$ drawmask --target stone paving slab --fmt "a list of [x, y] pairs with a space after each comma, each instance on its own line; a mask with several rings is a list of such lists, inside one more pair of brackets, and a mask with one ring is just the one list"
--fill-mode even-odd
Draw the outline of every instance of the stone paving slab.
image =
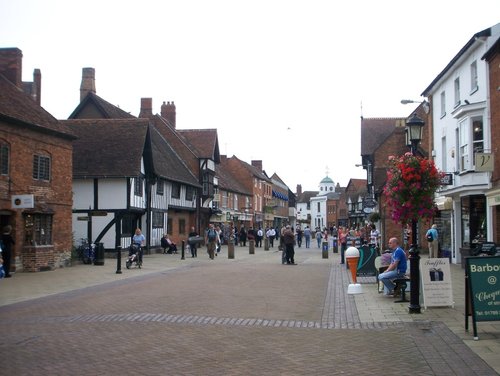
[[472, 341], [460, 325], [460, 307], [426, 310], [420, 315], [408, 315], [406, 305], [383, 298], [368, 279], [363, 281], [364, 294], [352, 296], [346, 293], [350, 276], [334, 254], [324, 261], [319, 250], [297, 250], [297, 266], [281, 265], [280, 253], [258, 249], [254, 256], [239, 247], [236, 260], [228, 260], [223, 251], [213, 262], [204, 258], [183, 260], [165, 255], [146, 255], [144, 270], [126, 270], [120, 275], [114, 274], [114, 266], [86, 266], [30, 275], [21, 274], [0, 282], [0, 317], [3, 339], [0, 350], [8, 359], [7, 367], [1, 366], [8, 374], [86, 374], [261, 375], [402, 374], [401, 370], [424, 375], [493, 375], [498, 373], [490, 367], [498, 356], [498, 328], [495, 323], [480, 323], [480, 341]]

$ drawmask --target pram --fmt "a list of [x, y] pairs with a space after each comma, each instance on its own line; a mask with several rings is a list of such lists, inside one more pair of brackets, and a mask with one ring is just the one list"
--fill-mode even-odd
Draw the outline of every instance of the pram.
[[141, 268], [142, 264], [142, 249], [140, 245], [138, 244], [132, 243], [129, 249], [129, 255], [126, 261], [126, 268], [130, 270], [131, 266], [135, 264], [136, 267]]

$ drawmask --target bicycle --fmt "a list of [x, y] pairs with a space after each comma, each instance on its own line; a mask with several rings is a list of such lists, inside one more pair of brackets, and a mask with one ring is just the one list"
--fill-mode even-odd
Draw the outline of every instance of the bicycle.
[[95, 258], [95, 244], [89, 244], [88, 240], [86, 238], [82, 238], [81, 240], [81, 244], [76, 249], [77, 258], [85, 264], [92, 264]]

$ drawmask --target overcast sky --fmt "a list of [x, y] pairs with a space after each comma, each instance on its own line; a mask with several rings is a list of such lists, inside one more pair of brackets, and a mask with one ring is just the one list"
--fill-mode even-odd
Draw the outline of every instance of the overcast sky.
[[386, 0], [335, 1], [255, 0], [249, 1], [227, 0], [143, 0], [139, 1], [89, 0], [82, 2], [63, 0], [0, 0], [0, 47], [17, 47], [23, 51], [23, 81], [32, 81], [33, 69], [40, 68], [42, 75], [42, 106], [58, 119], [66, 119], [79, 103], [82, 67], [95, 67], [97, 95], [136, 116], [140, 113], [140, 97], [153, 98], [153, 111], [158, 114], [163, 101], [175, 101], [178, 129], [217, 128], [221, 154], [234, 155], [245, 161], [262, 160], [264, 169], [271, 176], [275, 171], [294, 192], [298, 183], [305, 190], [317, 190], [319, 182], [327, 175], [344, 187], [351, 178], [366, 178], [364, 170], [354, 166], [360, 162], [360, 117], [407, 117], [417, 105], [400, 105], [400, 99], [419, 99], [422, 92], [474, 34], [499, 22], [500, 4], [498, 0], [422, 0], [418, 1]]

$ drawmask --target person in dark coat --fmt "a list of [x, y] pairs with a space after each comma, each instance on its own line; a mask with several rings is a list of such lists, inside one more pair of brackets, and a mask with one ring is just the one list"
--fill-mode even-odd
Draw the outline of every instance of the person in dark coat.
[[9, 224], [3, 228], [3, 232], [1, 236], [1, 243], [2, 253], [1, 255], [3, 259], [3, 266], [5, 274], [5, 278], [11, 277], [10, 271], [11, 263], [12, 251], [15, 244], [14, 240], [11, 234], [12, 228]]
[[240, 245], [245, 246], [246, 246], [247, 236], [247, 235], [246, 231], [244, 227], [241, 227], [239, 234], [239, 237]]

